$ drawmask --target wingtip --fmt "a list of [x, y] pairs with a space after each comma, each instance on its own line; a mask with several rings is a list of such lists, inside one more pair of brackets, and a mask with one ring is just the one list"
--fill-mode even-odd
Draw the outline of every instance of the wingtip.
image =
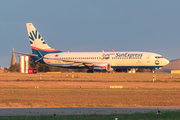
[[114, 52], [114, 49], [111, 48], [111, 51]]

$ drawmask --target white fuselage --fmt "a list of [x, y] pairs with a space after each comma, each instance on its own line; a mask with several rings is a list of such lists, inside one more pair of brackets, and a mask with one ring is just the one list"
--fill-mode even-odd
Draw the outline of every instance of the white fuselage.
[[[167, 59], [158, 54], [149, 52], [64, 52], [60, 53], [50, 53], [45, 55], [44, 57], [48, 59], [43, 59], [45, 63], [49, 64], [50, 65], [61, 67], [71, 68], [72, 67], [76, 67], [78, 68], [85, 67], [84, 63], [83, 65], [82, 63], [86, 62], [90, 64], [107, 63], [111, 65], [111, 68], [158, 68], [166, 65], [170, 62]], [[68, 61], [63, 61], [66, 60]]]

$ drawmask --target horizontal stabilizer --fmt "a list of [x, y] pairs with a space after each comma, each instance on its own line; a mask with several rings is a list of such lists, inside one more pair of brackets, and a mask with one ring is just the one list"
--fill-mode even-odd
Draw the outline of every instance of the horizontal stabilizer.
[[[29, 53], [23, 53], [19, 52], [15, 52], [13, 53], [20, 54], [28, 56], [31, 56], [38, 57], [38, 55]], [[12, 51], [11, 50], [11, 52], [12, 52]]]

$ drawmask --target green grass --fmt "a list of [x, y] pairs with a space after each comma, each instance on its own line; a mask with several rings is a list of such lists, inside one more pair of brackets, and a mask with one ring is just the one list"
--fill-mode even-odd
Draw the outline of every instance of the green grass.
[[179, 120], [180, 116], [180, 111], [162, 111], [161, 114], [158, 114], [154, 112], [145, 113], [141, 113], [125, 114], [119, 114], [103, 115], [94, 115], [96, 114], [88, 115], [74, 115], [62, 116], [58, 116], [54, 117], [53, 115], [51, 116], [47, 116], [31, 117], [23, 116], [7, 117], [0, 117], [0, 120], [115, 120], [115, 118], [118, 118], [118, 120]]

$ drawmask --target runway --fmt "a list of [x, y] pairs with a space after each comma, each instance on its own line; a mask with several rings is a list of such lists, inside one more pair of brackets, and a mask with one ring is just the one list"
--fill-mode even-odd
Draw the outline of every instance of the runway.
[[152, 111], [152, 112], [156, 112], [159, 110], [161, 110], [162, 115], [163, 114], [163, 110], [180, 110], [180, 106], [145, 106], [141, 107], [79, 107], [59, 108], [1, 108], [0, 111], [0, 116], [31, 116], [52, 115], [56, 114], [57, 116], [64, 115], [82, 115], [99, 114], [97, 115], [104, 114], [129, 114], [137, 112], [146, 113]]

